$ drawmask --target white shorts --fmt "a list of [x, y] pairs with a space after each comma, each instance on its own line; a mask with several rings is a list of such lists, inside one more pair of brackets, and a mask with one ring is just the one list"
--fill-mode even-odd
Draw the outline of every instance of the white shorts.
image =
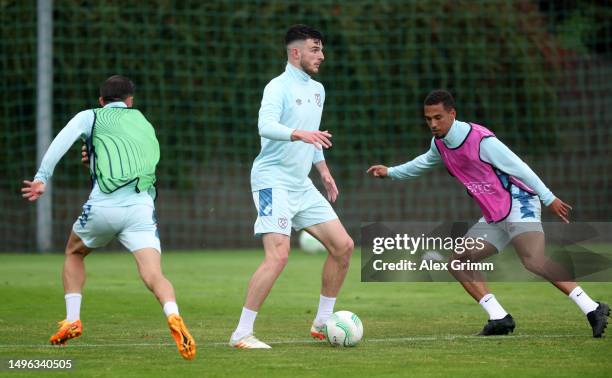
[[161, 253], [161, 249], [155, 209], [146, 205], [138, 205], [114, 207], [106, 207], [94, 206], [86, 203], [81, 214], [73, 225], [73, 231], [84, 243], [88, 248], [96, 248], [103, 247], [116, 237], [131, 252], [145, 248], [153, 248]]
[[511, 188], [512, 200], [512, 207], [510, 213], [505, 220], [497, 223], [487, 223], [484, 218], [480, 218], [478, 222], [471, 227], [465, 236], [474, 238], [481, 237], [494, 246], [500, 253], [514, 237], [523, 233], [530, 232], [543, 232], [541, 221], [541, 206], [540, 199], [537, 195], [531, 194], [513, 185]]
[[288, 191], [283, 189], [271, 188], [264, 189], [252, 192], [254, 202], [258, 215], [254, 227], [254, 234], [257, 236], [267, 233], [278, 233], [290, 236], [292, 226], [296, 231], [313, 225], [323, 223], [338, 218], [330, 204], [316, 188], [313, 186], [305, 191]]

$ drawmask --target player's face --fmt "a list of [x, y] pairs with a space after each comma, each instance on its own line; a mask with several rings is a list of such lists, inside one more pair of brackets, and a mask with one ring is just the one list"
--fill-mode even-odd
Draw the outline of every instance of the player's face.
[[427, 124], [435, 138], [443, 138], [447, 134], [455, 119], [456, 113], [455, 109], [445, 110], [443, 103], [432, 105], [428, 105], [424, 106], [424, 113]]
[[319, 68], [321, 64], [324, 59], [323, 48], [323, 43], [319, 40], [311, 39], [307, 39], [304, 43], [299, 50], [299, 63], [303, 71], [311, 75], [315, 74], [319, 72]]

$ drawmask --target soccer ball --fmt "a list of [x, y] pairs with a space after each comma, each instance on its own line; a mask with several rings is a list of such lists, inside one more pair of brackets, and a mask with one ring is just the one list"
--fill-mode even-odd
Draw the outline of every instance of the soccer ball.
[[349, 347], [355, 346], [362, 338], [363, 334], [363, 326], [361, 321], [357, 315], [349, 311], [339, 311], [332, 314], [325, 324], [324, 331], [327, 339], [332, 346]]
[[299, 242], [300, 248], [304, 251], [308, 253], [315, 253], [322, 252], [326, 250], [324, 246], [315, 238], [306, 231], [302, 231], [299, 236]]

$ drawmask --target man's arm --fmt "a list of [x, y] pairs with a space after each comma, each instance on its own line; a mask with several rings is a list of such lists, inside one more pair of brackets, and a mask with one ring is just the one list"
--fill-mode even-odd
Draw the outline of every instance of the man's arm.
[[490, 137], [482, 140], [480, 144], [480, 156], [482, 160], [492, 165], [506, 173], [517, 178], [535, 191], [545, 205], [550, 207], [553, 212], [561, 218], [564, 222], [569, 223], [568, 216], [572, 207], [554, 196], [554, 195], [546, 186], [533, 170], [496, 137]]
[[38, 199], [44, 192], [46, 184], [51, 177], [55, 167], [59, 161], [74, 143], [78, 138], [85, 138], [89, 135], [93, 119], [93, 115], [92, 111], [83, 111], [74, 116], [54, 139], [45, 154], [33, 181], [24, 181], [24, 186], [22, 189], [22, 197], [29, 199], [31, 201]]
[[480, 144], [480, 156], [483, 161], [491, 164], [505, 173], [517, 178], [533, 189], [547, 207], [554, 201], [555, 197], [533, 170], [502, 142], [498, 139], [494, 137], [490, 137], [482, 140]]
[[262, 137], [273, 140], [286, 141], [290, 141], [294, 129], [288, 127], [280, 123], [280, 120], [283, 108], [283, 95], [281, 87], [277, 82], [271, 82], [265, 87], [259, 112], [258, 124], [259, 134]]
[[326, 190], [328, 200], [333, 203], [337, 198], [339, 194], [337, 187], [333, 178], [330, 172], [325, 160], [324, 159], [314, 163], [314, 164], [320, 174], [321, 178]]
[[260, 136], [271, 140], [284, 141], [295, 141], [299, 140], [303, 142], [313, 144], [318, 150], [331, 147], [330, 139], [332, 135], [326, 131], [307, 131], [294, 129], [281, 124], [280, 121], [283, 109], [283, 97], [282, 86], [277, 82], [273, 81], [265, 87], [260, 109], [259, 111], [258, 126]]
[[389, 168], [382, 165], [375, 165], [369, 168], [367, 172], [371, 174], [372, 176], [381, 178], [388, 177], [398, 180], [410, 179], [415, 178], [439, 164], [442, 160], [432, 138], [430, 149], [425, 153], [404, 164]]

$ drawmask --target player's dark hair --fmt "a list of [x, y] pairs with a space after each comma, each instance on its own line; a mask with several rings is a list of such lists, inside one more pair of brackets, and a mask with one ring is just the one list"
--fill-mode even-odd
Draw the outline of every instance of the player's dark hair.
[[449, 91], [442, 89], [438, 89], [429, 93], [426, 97], [424, 101], [424, 105], [428, 106], [432, 105], [436, 105], [442, 103], [446, 111], [450, 111], [451, 109], [455, 109], [455, 101], [452, 95]]
[[105, 103], [113, 102], [118, 101], [123, 101], [134, 94], [135, 87], [132, 81], [128, 78], [124, 76], [120, 75], [113, 75], [105, 80], [100, 87], [100, 95]]
[[319, 40], [323, 43], [323, 37], [322, 33], [311, 27], [306, 25], [301, 24], [297, 24], [290, 27], [287, 32], [285, 38], [285, 44], [288, 45], [294, 41], [298, 41], [310, 39]]

